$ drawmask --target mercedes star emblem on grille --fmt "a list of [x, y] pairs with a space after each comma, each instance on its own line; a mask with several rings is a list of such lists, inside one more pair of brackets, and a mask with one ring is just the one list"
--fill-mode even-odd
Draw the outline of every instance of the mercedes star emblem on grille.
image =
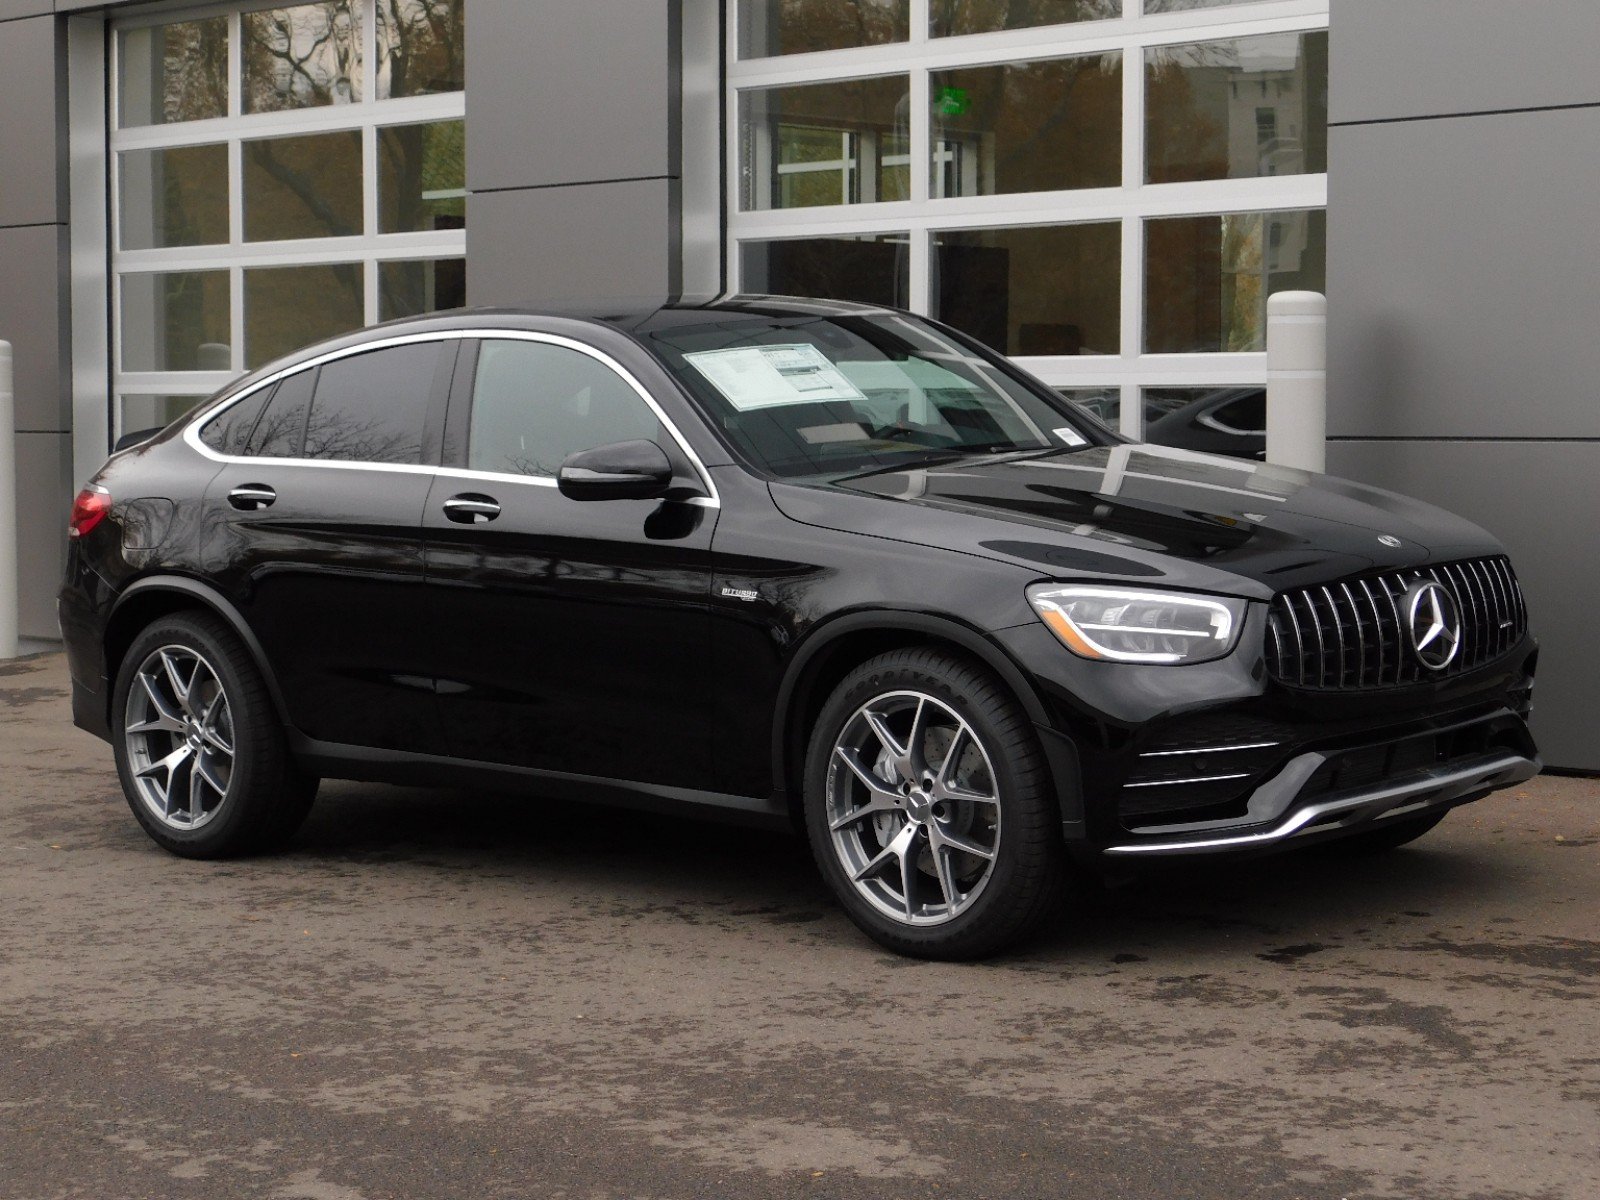
[[1461, 615], [1453, 596], [1444, 586], [1434, 580], [1424, 580], [1412, 585], [1406, 596], [1407, 622], [1411, 641], [1418, 661], [1425, 667], [1434, 671], [1443, 670], [1455, 659], [1460, 649], [1462, 637]]

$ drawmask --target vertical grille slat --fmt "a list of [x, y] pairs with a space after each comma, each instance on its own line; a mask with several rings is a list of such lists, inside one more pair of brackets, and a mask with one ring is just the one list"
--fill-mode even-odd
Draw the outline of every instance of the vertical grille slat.
[[[1527, 632], [1527, 609], [1520, 585], [1508, 559], [1491, 557], [1380, 572], [1278, 594], [1273, 600], [1268, 629], [1267, 666], [1272, 677], [1288, 686], [1327, 691], [1389, 687], [1460, 674], [1485, 665], [1515, 649]], [[1454, 601], [1461, 623], [1461, 645], [1455, 660], [1438, 672], [1425, 668], [1412, 647], [1405, 611], [1406, 592], [1418, 581], [1435, 580]]]

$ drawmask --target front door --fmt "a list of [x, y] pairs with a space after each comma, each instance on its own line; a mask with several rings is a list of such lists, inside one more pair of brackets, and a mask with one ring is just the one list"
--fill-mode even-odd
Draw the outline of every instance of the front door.
[[[594, 777], [671, 786], [705, 787], [709, 762], [704, 675], [707, 660], [710, 545], [718, 510], [706, 502], [706, 485], [639, 386], [598, 355], [567, 341], [527, 335], [482, 340], [469, 392], [463, 389], [459, 467], [436, 478], [423, 515], [429, 620], [437, 657], [439, 709], [453, 753], [462, 758]], [[678, 499], [575, 501], [560, 494], [554, 477], [567, 455], [603, 444], [637, 439], [654, 440], [668, 452], [682, 481]]]

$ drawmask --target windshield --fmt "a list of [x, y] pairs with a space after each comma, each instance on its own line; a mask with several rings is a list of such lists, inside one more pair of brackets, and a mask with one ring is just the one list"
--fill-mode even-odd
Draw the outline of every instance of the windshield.
[[1094, 423], [1011, 377], [996, 364], [914, 316], [892, 312], [822, 316], [772, 315], [747, 310], [683, 314], [687, 321], [647, 333], [645, 339], [743, 453], [773, 474], [784, 477], [861, 472], [973, 455], [1081, 447], [1107, 439]]

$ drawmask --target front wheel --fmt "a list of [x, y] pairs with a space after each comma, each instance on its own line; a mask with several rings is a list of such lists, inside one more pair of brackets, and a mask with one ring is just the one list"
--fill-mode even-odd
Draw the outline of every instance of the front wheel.
[[160, 619], [139, 634], [124, 657], [113, 695], [113, 726], [118, 774], [133, 814], [151, 838], [172, 853], [193, 858], [222, 858], [269, 849], [287, 840], [304, 820], [314, 798], [317, 781], [295, 768], [264, 681], [237, 636], [210, 613], [185, 612]]
[[1041, 750], [1026, 716], [1002, 686], [980, 667], [938, 649], [892, 651], [864, 664], [843, 680], [824, 706], [812, 735], [805, 776], [805, 817], [812, 850], [828, 883], [854, 922], [883, 946], [914, 957], [966, 960], [992, 954], [1033, 931], [1058, 905], [1067, 871], [1058, 810]]

